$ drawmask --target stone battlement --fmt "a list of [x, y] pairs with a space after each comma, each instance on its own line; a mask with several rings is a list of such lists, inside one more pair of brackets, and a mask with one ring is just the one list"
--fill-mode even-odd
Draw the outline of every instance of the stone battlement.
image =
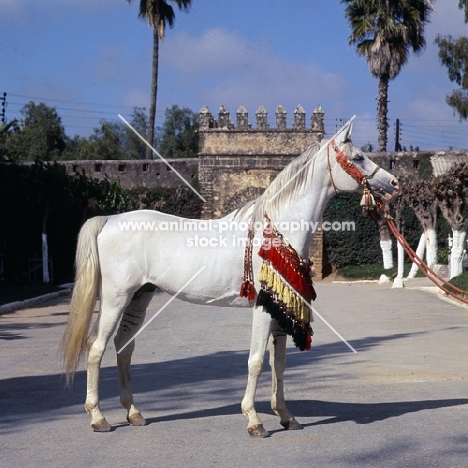
[[[236, 126], [231, 119], [229, 111], [223, 104], [218, 111], [218, 119], [216, 121], [206, 105], [199, 111], [199, 131], [213, 130], [234, 131], [260, 131], [262, 132], [270, 130], [283, 131], [306, 130], [306, 113], [301, 105], [298, 105], [294, 111], [294, 119], [292, 128], [287, 128], [287, 113], [282, 104], [278, 106], [275, 113], [276, 117], [276, 129], [270, 129], [267, 112], [261, 104], [256, 112], [256, 128], [252, 128], [252, 124], [249, 121], [248, 112], [242, 104], [237, 111], [236, 116]], [[311, 116], [309, 131], [324, 134], [324, 112], [319, 104], [314, 110]]]

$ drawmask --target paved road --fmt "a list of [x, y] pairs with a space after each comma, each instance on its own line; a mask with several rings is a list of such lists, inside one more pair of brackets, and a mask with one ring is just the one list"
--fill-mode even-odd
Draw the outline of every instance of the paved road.
[[[195, 306], [175, 300], [139, 337], [133, 363], [133, 382], [138, 404], [150, 424], [144, 427], [129, 427], [125, 421], [125, 411], [119, 406], [114, 347], [111, 343], [104, 357], [101, 388], [102, 406], [107, 418], [116, 430], [103, 434], [93, 433], [83, 407], [85, 396], [85, 372], [79, 370], [72, 391], [65, 390], [57, 355], [57, 346], [65, 323], [68, 299], [61, 298], [42, 306], [0, 316], [0, 466], [9, 467], [219, 467], [226, 468], [269, 467], [468, 467], [468, 309], [452, 304], [429, 292], [418, 289], [391, 289], [391, 285], [374, 283], [336, 284], [321, 282], [317, 286], [319, 297], [313, 306], [359, 351], [355, 355], [316, 317], [313, 351], [301, 353], [289, 344], [286, 389], [290, 409], [305, 427], [303, 431], [284, 432], [269, 409], [270, 371], [267, 365], [261, 380], [257, 401], [265, 426], [272, 434], [272, 438], [260, 440], [249, 439], [240, 407], [246, 380], [250, 325], [250, 311], [246, 309], [223, 309]], [[158, 292], [150, 305], [150, 318], [169, 297]], [[406, 286], [422, 286], [425, 280], [416, 280]]]

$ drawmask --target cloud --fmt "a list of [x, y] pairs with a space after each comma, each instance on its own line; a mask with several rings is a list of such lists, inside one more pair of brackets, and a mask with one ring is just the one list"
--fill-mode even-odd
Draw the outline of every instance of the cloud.
[[162, 45], [160, 51], [161, 69], [171, 68], [180, 81], [180, 88], [185, 87], [198, 90], [198, 97], [204, 101], [200, 104], [215, 104], [215, 110], [224, 103], [233, 115], [241, 104], [246, 107], [252, 120], [259, 105], [263, 105], [272, 117], [278, 105], [282, 104], [288, 113], [288, 120], [291, 124], [293, 111], [297, 105], [301, 104], [309, 115], [316, 106], [328, 100], [342, 100], [349, 89], [344, 78], [336, 73], [328, 73], [312, 63], [298, 63], [279, 57], [264, 43], [248, 42], [241, 36], [233, 32], [218, 28], [207, 30], [197, 37], [184, 32], [175, 34]]

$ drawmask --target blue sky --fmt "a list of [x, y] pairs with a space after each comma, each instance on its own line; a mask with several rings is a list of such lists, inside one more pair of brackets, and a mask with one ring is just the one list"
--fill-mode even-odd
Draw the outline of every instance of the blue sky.
[[[275, 110], [280, 103], [288, 112], [288, 126], [292, 125], [294, 108], [301, 103], [307, 114], [307, 123], [314, 108], [320, 103], [325, 113], [326, 132], [333, 134], [338, 120], [357, 115], [353, 141], [358, 146], [377, 143], [376, 118], [377, 79], [371, 77], [367, 65], [348, 44], [349, 28], [343, 16], [344, 6], [337, 0], [292, 0], [277, 2], [262, 0], [195, 0], [189, 13], [176, 11], [175, 29], [168, 29], [165, 41], [161, 45], [157, 124], [162, 125], [165, 109], [175, 104], [199, 111], [206, 104], [215, 116], [220, 106], [225, 104], [233, 117], [241, 104], [247, 108], [251, 122], [255, 125], [255, 112], [260, 105], [265, 106], [273, 127]], [[0, 26], [2, 33], [0, 48], [0, 93], [8, 92], [7, 119], [20, 118], [20, 107], [29, 101], [42, 102], [57, 109], [69, 136], [90, 134], [101, 119], [118, 120], [118, 113], [129, 117], [134, 106], [148, 107], [151, 71], [152, 33], [146, 23], [138, 18], [138, 0], [129, 5], [123, 0], [0, 0]], [[427, 149], [468, 148], [468, 122], [460, 123], [444, 98], [455, 86], [449, 79], [437, 56], [438, 49], [433, 43], [436, 34], [468, 35], [468, 30], [457, 0], [437, 0], [431, 22], [426, 28], [427, 48], [418, 56], [412, 54], [399, 76], [389, 84], [389, 149], [394, 148], [394, 119], [399, 118], [402, 124], [402, 145]]]

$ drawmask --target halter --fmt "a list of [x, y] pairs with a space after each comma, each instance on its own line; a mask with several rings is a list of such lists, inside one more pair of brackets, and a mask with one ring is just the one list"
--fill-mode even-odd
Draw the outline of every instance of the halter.
[[336, 194], [338, 190], [334, 181], [331, 169], [329, 149], [331, 145], [336, 154], [336, 160], [340, 167], [357, 182], [364, 186], [364, 192], [360, 204], [366, 209], [374, 209], [376, 206], [376, 202], [368, 185], [368, 180], [374, 177], [376, 173], [380, 170], [380, 166], [377, 165], [373, 172], [369, 175], [365, 175], [360, 169], [356, 167], [350, 159], [339, 149], [334, 140], [331, 140], [327, 148], [327, 160], [330, 178]]

